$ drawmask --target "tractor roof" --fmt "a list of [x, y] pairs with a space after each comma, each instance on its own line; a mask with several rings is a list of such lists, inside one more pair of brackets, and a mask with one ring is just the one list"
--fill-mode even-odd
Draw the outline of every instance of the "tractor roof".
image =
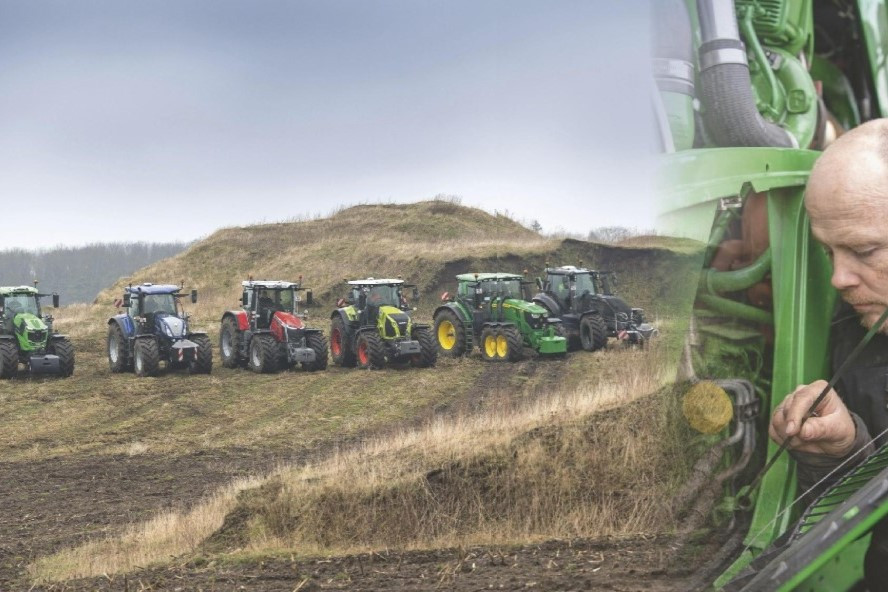
[[278, 290], [289, 289], [295, 287], [299, 287], [299, 283], [275, 280], [250, 280], [248, 281], [242, 281], [242, 286], [245, 288], [273, 289]]
[[469, 273], [457, 275], [456, 277], [458, 281], [493, 280], [524, 280], [523, 276], [519, 274], [507, 273]]
[[400, 279], [376, 279], [371, 277], [363, 280], [352, 280], [347, 282], [348, 284], [353, 286], [372, 285], [400, 285], [404, 283], [404, 280]]
[[562, 266], [557, 268], [547, 268], [546, 271], [549, 274], [558, 275], [577, 274], [588, 273], [592, 273], [592, 271], [588, 269], [584, 268], [578, 268], [574, 266]]
[[38, 292], [38, 290], [32, 286], [22, 285], [23, 286], [11, 287], [0, 287], [0, 295], [4, 296], [14, 294], [32, 294], [36, 295]]
[[181, 287], [177, 285], [167, 284], [156, 284], [147, 283], [139, 285], [126, 287], [126, 292], [138, 294], [173, 294], [181, 290]]

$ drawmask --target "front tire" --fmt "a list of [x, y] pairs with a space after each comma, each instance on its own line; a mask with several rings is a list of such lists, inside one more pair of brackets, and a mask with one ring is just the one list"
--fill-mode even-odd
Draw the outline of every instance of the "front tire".
[[17, 373], [19, 361], [18, 351], [15, 343], [11, 340], [0, 340], [0, 378], [9, 379], [13, 378]]
[[440, 310], [435, 316], [434, 321], [434, 332], [437, 339], [437, 343], [440, 353], [452, 357], [460, 357], [466, 353], [466, 332], [465, 327], [455, 312], [449, 309]]
[[107, 340], [107, 346], [110, 371], [113, 373], [121, 373], [130, 369], [130, 361], [127, 354], [127, 340], [120, 326], [115, 321], [109, 328]]
[[359, 367], [365, 369], [382, 369], [385, 365], [385, 352], [383, 342], [377, 334], [369, 331], [366, 331], [359, 334], [356, 344], [357, 354], [357, 362]]
[[420, 343], [420, 353], [414, 355], [411, 361], [414, 366], [422, 368], [433, 367], [436, 363], [437, 359], [438, 347], [429, 327], [418, 327], [413, 330], [412, 334], [412, 338]]
[[241, 365], [243, 361], [240, 354], [240, 350], [243, 336], [234, 318], [228, 317], [222, 321], [220, 336], [220, 354], [223, 366], [227, 368], [235, 368]]
[[154, 337], [137, 339], [134, 345], [134, 369], [137, 376], [143, 377], [156, 375], [159, 368], [159, 350], [157, 342]]
[[312, 349], [315, 354], [315, 361], [302, 364], [303, 369], [311, 372], [326, 369], [328, 364], [328, 346], [327, 341], [323, 334], [319, 333], [311, 333], [306, 336], [306, 346]]
[[498, 356], [511, 362], [516, 362], [522, 360], [524, 356], [523, 349], [523, 340], [521, 335], [517, 328], [513, 326], [502, 327], [497, 338], [497, 350]]
[[480, 347], [482, 358], [486, 361], [499, 361], [499, 357], [497, 351], [497, 341], [498, 333], [493, 327], [487, 327], [482, 330], [480, 338]]
[[343, 320], [339, 317], [335, 317], [331, 322], [330, 341], [330, 349], [333, 362], [342, 367], [354, 367], [356, 362], [356, 357], [355, 353], [352, 349], [349, 337]]
[[277, 366], [278, 352], [278, 344], [270, 334], [260, 334], [254, 336], [250, 342], [248, 364], [249, 369], [258, 373], [270, 373], [275, 371]]
[[48, 348], [48, 353], [57, 355], [59, 359], [59, 375], [62, 377], [68, 377], [73, 374], [75, 363], [75, 354], [73, 344], [66, 338], [60, 338], [52, 341]]
[[193, 336], [189, 339], [198, 345], [195, 354], [195, 359], [189, 365], [189, 372], [192, 374], [209, 374], [212, 369], [212, 347], [209, 337], [202, 335], [198, 336]]
[[588, 314], [581, 319], [579, 330], [580, 330], [580, 338], [581, 344], [584, 350], [592, 352], [596, 351], [604, 347], [607, 341], [606, 325], [601, 316], [597, 314]]

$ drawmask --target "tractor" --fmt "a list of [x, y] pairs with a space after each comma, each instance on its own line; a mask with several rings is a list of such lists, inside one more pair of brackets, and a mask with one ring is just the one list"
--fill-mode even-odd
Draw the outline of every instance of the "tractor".
[[813, 238], [804, 204], [805, 184], [819, 153], [836, 137], [870, 119], [888, 116], [888, 66], [884, 58], [888, 42], [888, 4], [883, 0], [839, 0], [821, 3], [809, 0], [658, 0], [654, 5], [654, 73], [659, 90], [654, 102], [660, 146], [661, 230], [669, 235], [695, 238], [703, 243], [702, 266], [682, 367], [691, 384], [681, 404], [691, 426], [702, 433], [687, 446], [713, 447], [700, 461], [716, 460], [706, 491], [718, 492], [710, 514], [715, 523], [741, 536], [729, 536], [723, 550], [713, 554], [728, 561], [710, 566], [715, 590], [864, 590], [863, 567], [871, 532], [888, 513], [888, 454], [877, 452], [826, 490], [807, 510], [799, 498], [794, 460], [768, 437], [769, 420], [786, 396], [799, 385], [831, 377], [831, 335], [838, 294], [830, 284], [831, 266], [828, 253]]
[[524, 358], [523, 346], [528, 346], [542, 355], [564, 355], [567, 351], [567, 341], [562, 334], [561, 320], [549, 316], [549, 311], [541, 305], [526, 301], [524, 276], [506, 273], [470, 273], [456, 276], [458, 285], [456, 294], [444, 293], [441, 298], [444, 303], [434, 312], [434, 324], [439, 350], [446, 355], [457, 357], [472, 351], [474, 344], [478, 344], [483, 359], [489, 361], [518, 361]]
[[[304, 324], [308, 313], [299, 313], [298, 305], [301, 299], [298, 293], [302, 289], [301, 278], [298, 283], [283, 281], [255, 281], [251, 279], [242, 283], [241, 309], [226, 311], [221, 319], [220, 348], [223, 367], [232, 368], [246, 365], [250, 370], [260, 373], [270, 373], [278, 369], [293, 368], [299, 363], [306, 372], [326, 369], [328, 360], [327, 342], [321, 330], [309, 328]], [[312, 291], [307, 289], [305, 296], [305, 306], [312, 304]]]
[[551, 315], [561, 319], [563, 332], [567, 338], [569, 350], [583, 349], [587, 351], [595, 351], [604, 347], [609, 336], [624, 340], [627, 344], [643, 346], [647, 340], [658, 334], [658, 330], [644, 321], [643, 310], [639, 308], [630, 308], [623, 299], [614, 294], [612, 288], [615, 283], [614, 272], [589, 270], [572, 266], [546, 267], [546, 279], [537, 278], [536, 283], [541, 292], [534, 296], [533, 301], [545, 307]]
[[[25, 286], [0, 288], [0, 363], [0, 378], [13, 378], [17, 372], [20, 363], [27, 365], [31, 374], [53, 374], [65, 377], [71, 376], [74, 369], [75, 359], [73, 346], [67, 337], [53, 332], [53, 317], [42, 313], [40, 299], [50, 294], [40, 294], [36, 287]], [[59, 294], [52, 294], [53, 307], [59, 307]]]
[[[108, 319], [107, 351], [110, 369], [114, 374], [132, 370], [140, 377], [153, 376], [159, 372], [161, 362], [165, 362], [167, 369], [187, 368], [191, 374], [210, 373], [212, 366], [212, 347], [207, 333], [191, 331], [190, 315], [185, 314], [180, 300], [188, 295], [181, 293], [182, 285], [144, 283], [139, 285], [126, 287], [122, 298], [115, 303], [127, 311]], [[191, 290], [190, 295], [192, 304], [197, 302], [197, 290]]]
[[433, 367], [437, 360], [437, 350], [429, 325], [414, 323], [403, 289], [411, 287], [413, 300], [418, 299], [419, 294], [417, 286], [405, 284], [401, 279], [371, 279], [347, 281], [349, 288], [348, 295], [337, 302], [337, 308], [331, 316], [330, 346], [333, 362], [340, 366], [381, 369], [387, 364], [398, 366], [411, 364], [417, 367]]

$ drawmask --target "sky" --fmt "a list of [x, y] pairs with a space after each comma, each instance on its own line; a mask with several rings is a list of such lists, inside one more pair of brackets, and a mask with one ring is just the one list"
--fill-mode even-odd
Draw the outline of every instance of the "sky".
[[653, 129], [648, 68], [648, 15], [646, 1], [561, 0], [550, 2], [519, 0], [292, 0], [288, 1], [102, 0], [60, 1], [0, 0], [0, 200], [6, 205], [0, 247], [41, 248], [104, 241], [167, 241], [196, 239], [222, 227], [321, 215], [357, 203], [419, 201], [441, 194], [459, 196], [463, 203], [541, 223], [544, 232], [586, 233], [594, 227], [617, 225], [650, 229], [654, 224], [650, 177]]

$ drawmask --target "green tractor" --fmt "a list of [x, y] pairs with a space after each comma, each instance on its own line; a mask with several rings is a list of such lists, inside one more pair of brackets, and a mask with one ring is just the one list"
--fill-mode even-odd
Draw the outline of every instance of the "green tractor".
[[348, 281], [349, 294], [337, 302], [337, 308], [331, 315], [330, 347], [332, 360], [338, 366], [372, 369], [382, 369], [388, 364], [400, 366], [410, 364], [417, 367], [433, 367], [437, 360], [437, 351], [430, 327], [413, 321], [410, 308], [402, 290], [406, 287], [411, 287], [414, 301], [419, 298], [418, 287], [404, 283], [402, 279], [368, 279]]
[[[0, 378], [12, 378], [17, 373], [19, 363], [27, 365], [31, 374], [53, 374], [65, 377], [72, 375], [75, 362], [74, 349], [67, 337], [53, 332], [53, 317], [42, 313], [40, 299], [50, 295], [39, 293], [35, 286], [0, 287], [0, 322], [3, 326], [0, 330]], [[53, 307], [59, 307], [59, 294], [52, 294]]]
[[[655, 103], [661, 147], [662, 229], [669, 234], [699, 239], [706, 247], [683, 366], [696, 385], [685, 397], [684, 407], [690, 423], [701, 432], [699, 444], [714, 445], [708, 458], [719, 460], [707, 489], [719, 492], [711, 514], [716, 523], [741, 535], [726, 537], [725, 564], [712, 566], [713, 588], [720, 590], [867, 590], [862, 567], [872, 531], [888, 513], [888, 453], [875, 454], [838, 481], [807, 509], [800, 501], [794, 460], [785, 452], [762, 476], [760, 472], [779, 447], [768, 438], [769, 420], [786, 395], [799, 385], [830, 377], [830, 336], [837, 295], [830, 283], [831, 265], [827, 254], [812, 236], [803, 200], [806, 182], [818, 154], [838, 135], [870, 119], [888, 116], [888, 4], [883, 0], [768, 0], [658, 0], [654, 6], [654, 71], [659, 91]], [[705, 393], [707, 384], [716, 386], [724, 403], [707, 402], [703, 418], [688, 412], [691, 393]]]
[[520, 275], [504, 273], [471, 273], [457, 275], [458, 285], [456, 294], [442, 294], [443, 304], [434, 312], [434, 327], [440, 352], [455, 358], [471, 351], [477, 342], [483, 358], [489, 361], [520, 361], [524, 356], [523, 346], [530, 347], [542, 355], [564, 355], [567, 351], [567, 341], [562, 332], [560, 319], [550, 317], [547, 309], [526, 299], [524, 278]]

